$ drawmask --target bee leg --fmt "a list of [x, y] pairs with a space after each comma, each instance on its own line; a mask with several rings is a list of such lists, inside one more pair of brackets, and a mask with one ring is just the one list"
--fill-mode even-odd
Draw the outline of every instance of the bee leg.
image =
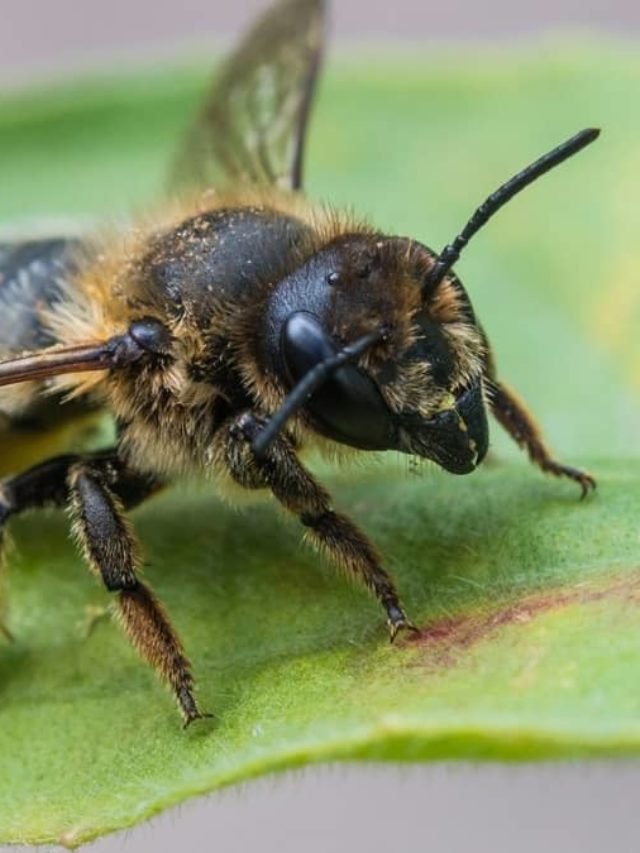
[[385, 611], [392, 642], [400, 629], [417, 630], [403, 610], [392, 580], [382, 566], [380, 557], [367, 538], [349, 518], [332, 510], [330, 494], [319, 484], [299, 461], [289, 440], [280, 434], [262, 457], [256, 458], [251, 448], [252, 441], [265, 424], [251, 413], [244, 413], [230, 421], [222, 436], [224, 460], [231, 475], [239, 484], [249, 488], [268, 487], [283, 507], [298, 517], [307, 530], [307, 539], [342, 570], [361, 581], [378, 599]]
[[491, 387], [490, 404], [494, 415], [498, 421], [520, 447], [526, 449], [530, 460], [544, 472], [560, 477], [566, 477], [578, 483], [582, 491], [582, 499], [588, 492], [596, 487], [596, 480], [586, 472], [561, 464], [552, 457], [542, 437], [540, 429], [522, 401], [505, 385], [494, 380]]
[[116, 495], [117, 489], [111, 489], [103, 472], [91, 463], [79, 462], [70, 469], [68, 478], [69, 502], [75, 535], [93, 572], [101, 578], [108, 590], [117, 594], [117, 606], [121, 623], [131, 642], [141, 655], [171, 687], [179, 704], [186, 727], [194, 720], [206, 716], [200, 711], [193, 694], [193, 680], [190, 663], [185, 654], [181, 643], [161, 605], [149, 588], [137, 578], [136, 571], [139, 562], [138, 549], [129, 525], [124, 517], [122, 500]]
[[138, 650], [171, 685], [177, 697], [186, 723], [205, 715], [200, 712], [192, 694], [192, 679], [189, 663], [163, 609], [147, 586], [138, 581], [135, 572], [137, 560], [136, 548], [132, 533], [123, 516], [122, 509], [134, 507], [163, 486], [155, 477], [130, 471], [119, 457], [114, 449], [86, 456], [70, 455], [55, 457], [0, 483], [0, 534], [7, 519], [26, 510], [50, 506], [57, 507], [71, 506], [74, 528], [91, 566], [110, 590], [118, 593], [117, 607], [126, 632]]
[[151, 476], [137, 473], [126, 468], [124, 464], [118, 457], [115, 448], [110, 450], [84, 456], [70, 454], [57, 456], [38, 464], [23, 472], [0, 481], [0, 542], [5, 525], [9, 518], [28, 510], [50, 507], [64, 507], [68, 504], [69, 492], [67, 480], [72, 466], [84, 461], [98, 467], [108, 475], [114, 490], [127, 509], [134, 507], [162, 487], [163, 483]]

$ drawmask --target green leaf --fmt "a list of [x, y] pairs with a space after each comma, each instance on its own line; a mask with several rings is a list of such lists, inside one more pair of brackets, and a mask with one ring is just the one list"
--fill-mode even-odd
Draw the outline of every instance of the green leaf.
[[[213, 495], [191, 487], [168, 492], [133, 514], [147, 557], [147, 576], [169, 610], [193, 658], [202, 703], [216, 718], [183, 732], [169, 696], [107, 620], [85, 637], [86, 608], [109, 602], [73, 552], [64, 517], [36, 515], [13, 525], [8, 625], [16, 640], [0, 646], [0, 841], [75, 844], [134, 823], [186, 797], [276, 769], [332, 759], [432, 760], [446, 758], [521, 759], [640, 754], [640, 572], [640, 342], [640, 285], [636, 250], [640, 115], [640, 61], [603, 46], [556, 44], [530, 55], [484, 54], [343, 64], [328, 75], [313, 123], [309, 168], [311, 194], [355, 206], [390, 231], [412, 234], [438, 249], [448, 241], [483, 197], [517, 169], [583, 125], [602, 124], [603, 139], [502, 211], [468, 251], [458, 267], [494, 344], [503, 376], [526, 396], [563, 460], [591, 468], [601, 484], [596, 495], [580, 503], [575, 486], [541, 477], [494, 428], [492, 459], [472, 478], [454, 478], [425, 467], [417, 477], [402, 459], [376, 458], [367, 469], [321, 472], [340, 506], [374, 536], [423, 635], [389, 646], [379, 608], [299, 545], [299, 528], [267, 501], [235, 513]], [[204, 82], [200, 71], [98, 83], [5, 99], [0, 112], [0, 213], [8, 223], [31, 217], [119, 214], [154, 197], [165, 161]], [[2, 465], [15, 465], [20, 448], [5, 449]]]

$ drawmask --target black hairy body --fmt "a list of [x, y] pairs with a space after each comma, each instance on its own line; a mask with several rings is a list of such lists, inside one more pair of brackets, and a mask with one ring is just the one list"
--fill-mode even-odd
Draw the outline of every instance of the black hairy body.
[[[117, 443], [97, 453], [60, 455], [6, 479], [0, 487], [0, 530], [13, 514], [45, 506], [68, 507], [76, 539], [94, 573], [116, 597], [120, 620], [131, 641], [172, 688], [186, 723], [202, 716], [195, 697], [190, 663], [164, 609], [138, 574], [140, 551], [125, 513], [172, 480], [189, 475], [242, 490], [266, 489], [305, 526], [309, 541], [379, 598], [393, 639], [400, 629], [413, 629], [379, 553], [349, 518], [333, 510], [331, 497], [300, 461], [300, 452], [312, 446], [330, 454], [392, 449], [429, 459], [454, 474], [468, 474], [481, 463], [488, 446], [487, 412], [491, 412], [543, 471], [575, 480], [585, 494], [595, 483], [589, 475], [554, 461], [524, 405], [498, 380], [489, 345], [462, 284], [451, 269], [465, 243], [513, 194], [594, 139], [596, 131], [584, 131], [509, 181], [479, 209], [459, 237], [440, 254], [409, 238], [384, 235], [353, 217], [307, 201], [301, 195], [303, 141], [320, 54], [324, 5], [320, 0], [281, 0], [264, 17], [224, 68], [185, 144], [175, 172], [175, 199], [143, 223], [82, 241], [53, 240], [0, 248], [0, 386], [5, 429], [45, 428], [59, 416], [101, 407], [114, 415]], [[258, 102], [264, 95], [265, 68], [270, 73], [266, 124]]]

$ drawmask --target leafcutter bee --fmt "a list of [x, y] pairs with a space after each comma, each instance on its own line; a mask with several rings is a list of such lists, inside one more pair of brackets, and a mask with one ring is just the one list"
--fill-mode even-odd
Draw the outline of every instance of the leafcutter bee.
[[424, 458], [457, 475], [473, 472], [487, 454], [489, 411], [544, 472], [574, 480], [585, 494], [596, 485], [590, 475], [554, 460], [526, 408], [498, 378], [488, 342], [453, 266], [467, 242], [505, 203], [531, 182], [593, 141], [599, 131], [585, 129], [517, 174], [486, 199], [453, 242], [438, 254], [414, 239], [380, 233], [353, 217], [307, 200], [302, 193], [304, 141], [322, 50], [325, 12], [324, 0], [281, 0], [272, 5], [222, 67], [178, 157], [172, 180], [173, 201], [153, 223], [90, 239], [55, 238], [1, 247], [0, 322], [0, 405], [8, 431], [101, 406], [112, 414], [117, 428], [115, 447], [54, 457], [1, 482], [0, 525], [27, 509], [68, 506], [75, 536], [92, 570], [114, 594], [121, 622], [132, 643], [173, 690], [186, 725], [203, 715], [195, 698], [191, 666], [171, 622], [147, 584], [138, 577], [139, 551], [125, 513], [176, 478], [194, 476], [229, 481], [246, 490], [266, 489], [306, 527], [308, 539], [334, 563], [362, 582], [380, 601], [391, 633], [414, 628], [374, 546], [348, 517], [334, 510], [331, 497], [299, 460], [302, 449], [373, 451], [394, 450]]

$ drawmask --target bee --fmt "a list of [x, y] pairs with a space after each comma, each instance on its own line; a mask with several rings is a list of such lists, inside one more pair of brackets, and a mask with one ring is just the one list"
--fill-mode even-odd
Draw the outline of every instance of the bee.
[[114, 595], [119, 620], [133, 645], [173, 691], [186, 726], [204, 715], [196, 699], [191, 664], [164, 608], [139, 573], [141, 556], [126, 513], [179, 477], [197, 477], [246, 490], [266, 490], [305, 527], [308, 540], [332, 562], [362, 583], [380, 601], [392, 640], [400, 630], [416, 631], [374, 545], [348, 517], [334, 509], [331, 496], [299, 459], [304, 450], [396, 451], [429, 460], [454, 475], [473, 472], [487, 455], [489, 411], [541, 471], [577, 482], [584, 495], [596, 486], [591, 475], [554, 460], [526, 406], [499, 380], [488, 341], [462, 283], [452, 269], [469, 240], [502, 206], [534, 180], [594, 141], [600, 131], [586, 128], [514, 176], [486, 199], [456, 238], [438, 253], [412, 238], [383, 234], [353, 217], [308, 200], [302, 192], [304, 144], [323, 47], [326, 9], [323, 0], [278, 0], [265, 13], [220, 70], [172, 169], [172, 201], [154, 219], [87, 239], [57, 238], [0, 246], [0, 408], [6, 433], [39, 427], [95, 409], [110, 411], [117, 429], [113, 448], [55, 456], [1, 481], [0, 528], [23, 511], [47, 507], [68, 507], [75, 537], [92, 571]]

